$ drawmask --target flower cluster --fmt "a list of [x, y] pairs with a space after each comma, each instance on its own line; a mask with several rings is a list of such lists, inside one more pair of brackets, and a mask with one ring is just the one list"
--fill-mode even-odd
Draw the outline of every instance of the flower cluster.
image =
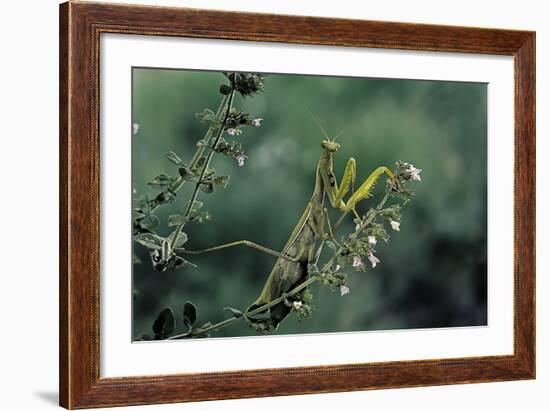
[[222, 94], [228, 94], [232, 88], [239, 92], [243, 97], [251, 96], [262, 91], [264, 86], [265, 76], [261, 74], [253, 73], [224, 73], [230, 81], [231, 85], [229, 86], [225, 85], [219, 88]]
[[[365, 258], [373, 269], [382, 262], [376, 254], [375, 248], [380, 240], [386, 242], [390, 239], [386, 227], [390, 227], [394, 231], [400, 231], [401, 223], [401, 205], [395, 204], [384, 208], [385, 199], [378, 208], [369, 210], [363, 217], [355, 219], [355, 231], [342, 239], [342, 251], [336, 256], [339, 265], [344, 266], [349, 263], [355, 271], [365, 271]], [[423, 171], [408, 163], [398, 162], [394, 178], [388, 181], [386, 188], [386, 198], [393, 197], [403, 198], [403, 206], [413, 197], [413, 193], [405, 187], [408, 181], [421, 181], [420, 172]]]
[[421, 180], [420, 171], [421, 173], [422, 169], [419, 169], [412, 165], [413, 164], [402, 162], [398, 162], [397, 164], [399, 171], [400, 169], [400, 174], [403, 179], [407, 181], [416, 181], [420, 182]]
[[229, 128], [236, 128], [240, 126], [248, 126], [259, 127], [264, 119], [260, 118], [253, 118], [249, 113], [234, 109], [232, 109], [229, 114], [225, 122], [225, 126]]
[[294, 311], [296, 312], [297, 317], [300, 321], [311, 316], [314, 310], [314, 306], [312, 304], [313, 298], [313, 294], [307, 289], [302, 292], [300, 296], [293, 300], [285, 299], [284, 303]]
[[[196, 117], [216, 128], [222, 127], [227, 134], [232, 137], [240, 136], [242, 133], [242, 127], [260, 127], [264, 118], [255, 118], [248, 113], [232, 108], [229, 112], [224, 122], [219, 119], [211, 109], [204, 109], [201, 113], [197, 113]], [[243, 150], [241, 143], [234, 141], [229, 141], [221, 137], [218, 141], [217, 147], [212, 147], [215, 152], [220, 153], [235, 159], [240, 167], [244, 166], [245, 161], [248, 157]], [[209, 147], [209, 141], [199, 140], [197, 147]]]
[[241, 143], [234, 141], [226, 141], [225, 139], [221, 138], [218, 144], [214, 150], [216, 152], [235, 159], [240, 167], [244, 166], [244, 162], [248, 157], [245, 153], [242, 147]]

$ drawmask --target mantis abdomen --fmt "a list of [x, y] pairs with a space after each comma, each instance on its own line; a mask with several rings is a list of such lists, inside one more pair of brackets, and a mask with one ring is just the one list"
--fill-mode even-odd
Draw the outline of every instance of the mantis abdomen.
[[[246, 311], [250, 311], [267, 303], [289, 291], [304, 281], [308, 279], [308, 266], [313, 260], [317, 243], [317, 235], [312, 228], [319, 225], [318, 218], [320, 221], [323, 210], [316, 208], [310, 201], [299, 222], [295, 228], [282, 253], [295, 261], [279, 258], [275, 264], [269, 276], [259, 297]], [[289, 313], [291, 308], [284, 303], [280, 303], [270, 308], [270, 316], [275, 326], [285, 318]]]

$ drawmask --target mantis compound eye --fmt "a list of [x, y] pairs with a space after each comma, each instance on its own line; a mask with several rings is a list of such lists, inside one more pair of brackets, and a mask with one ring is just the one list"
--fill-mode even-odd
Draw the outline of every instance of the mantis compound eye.
[[321, 143], [322, 148], [332, 153], [337, 151], [340, 147], [340, 144], [337, 143], [333, 141], [327, 140], [323, 140]]

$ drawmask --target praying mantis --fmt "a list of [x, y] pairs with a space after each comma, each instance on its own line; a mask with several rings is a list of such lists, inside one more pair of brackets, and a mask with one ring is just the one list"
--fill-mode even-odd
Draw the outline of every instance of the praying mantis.
[[[333, 167], [333, 156], [341, 146], [336, 141], [337, 136], [331, 140], [314, 115], [311, 115], [325, 137], [321, 142], [322, 153], [316, 167], [313, 193], [296, 225], [292, 231], [286, 243], [280, 252], [246, 240], [237, 241], [197, 251], [181, 250], [188, 254], [200, 254], [237, 246], [248, 246], [277, 257], [276, 261], [259, 296], [246, 310], [245, 314], [261, 307], [282, 296], [308, 279], [308, 266], [318, 260], [321, 249], [317, 247], [321, 241], [334, 240], [333, 229], [325, 203], [325, 197], [329, 200], [330, 206], [342, 212], [338, 225], [347, 214], [351, 212], [358, 217], [355, 207], [359, 202], [369, 197], [378, 179], [385, 173], [390, 180], [394, 190], [399, 192], [399, 182], [392, 170], [384, 166], [377, 167], [355, 191], [356, 180], [356, 162], [354, 158], [349, 159], [340, 182], [336, 179]], [[290, 305], [281, 302], [265, 310], [272, 325], [276, 330], [279, 323], [285, 319], [292, 309]], [[348, 199], [344, 199], [349, 192], [351, 187], [352, 192]]]

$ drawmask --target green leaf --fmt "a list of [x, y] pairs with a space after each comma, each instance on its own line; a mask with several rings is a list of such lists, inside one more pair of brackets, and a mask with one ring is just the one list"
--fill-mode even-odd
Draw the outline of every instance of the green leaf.
[[308, 264], [307, 270], [309, 275], [313, 275], [312, 276], [320, 274], [320, 271], [317, 265], [318, 264], [310, 263], [312, 264]]
[[187, 181], [191, 181], [196, 179], [196, 176], [188, 167], [184, 166], [183, 166], [178, 169], [178, 171], [179, 173], [182, 178]]
[[168, 186], [164, 191], [160, 193], [155, 197], [155, 201], [159, 204], [165, 204], [174, 202], [176, 199], [176, 195]]
[[199, 212], [199, 211], [202, 207], [204, 204], [203, 202], [195, 200], [191, 208], [190, 213], [194, 213]]
[[175, 328], [175, 317], [173, 312], [171, 308], [166, 308], [160, 312], [153, 324], [152, 328], [154, 332], [157, 339], [163, 339], [167, 337], [174, 332]]
[[212, 183], [202, 183], [200, 186], [201, 191], [205, 192], [206, 193], [211, 193], [214, 191], [214, 187]]
[[186, 243], [188, 239], [187, 233], [181, 232], [178, 237], [175, 243], [175, 247], [179, 247]]
[[196, 306], [192, 303], [188, 301], [184, 304], [183, 313], [183, 320], [185, 325], [189, 328], [191, 328], [195, 322], [197, 318], [197, 311]]
[[218, 176], [213, 179], [214, 184], [223, 188], [226, 188], [228, 185], [230, 180], [230, 176]]
[[136, 200], [138, 207], [138, 208], [134, 210], [147, 214], [150, 210], [150, 202], [151, 200], [148, 195], [140, 195]]
[[177, 165], [180, 165], [185, 167], [185, 165], [182, 160], [175, 152], [171, 151], [170, 151], [166, 153], [166, 156], [168, 160]]
[[[176, 241], [174, 245], [174, 247], [179, 247], [186, 243], [188, 239], [188, 237], [186, 233], [184, 232], [180, 232]], [[173, 231], [168, 238], [168, 240], [171, 244], [172, 242], [172, 241], [176, 232], [177, 231]]]
[[163, 238], [155, 234], [151, 233], [142, 233], [134, 236], [134, 240], [144, 246], [148, 248], [153, 250], [160, 249], [164, 240]]
[[196, 223], [203, 223], [206, 221], [210, 220], [210, 214], [206, 211], [192, 215], [190, 218], [190, 221], [192, 221]]
[[400, 216], [401, 208], [399, 205], [393, 205], [389, 207], [381, 210], [380, 210], [379, 214], [384, 218], [388, 220], [400, 221], [401, 215]]
[[302, 299], [304, 303], [311, 303], [313, 300], [313, 295], [309, 289], [305, 289], [302, 296]]
[[147, 216], [146, 215], [141, 208], [134, 208], [133, 211], [133, 216], [131, 216], [135, 219], [142, 219]]
[[373, 223], [371, 227], [367, 230], [367, 234], [370, 235], [374, 236], [379, 239], [381, 239], [385, 242], [389, 241], [389, 236], [383, 225], [377, 223]]
[[328, 240], [326, 241], [325, 242], [325, 243], [331, 250], [336, 251], [337, 249], [337, 247], [335, 243], [329, 240]]
[[149, 214], [144, 218], [140, 220], [141, 226], [147, 229], [152, 230], [156, 228], [160, 224], [160, 220], [157, 216], [153, 214]]
[[243, 315], [242, 311], [239, 310], [231, 307], [224, 307], [224, 310], [230, 311], [231, 313], [235, 318], [239, 318], [243, 317]]
[[196, 118], [197, 118], [201, 121], [209, 123], [215, 122], [217, 121], [216, 116], [216, 115], [211, 109], [205, 108], [202, 112], [198, 113], [195, 114]]
[[180, 225], [188, 221], [190, 219], [181, 214], [173, 214], [168, 217], [167, 223], [169, 227], [172, 227]]
[[158, 189], [165, 191], [166, 191], [171, 188], [172, 184], [176, 181], [176, 177], [169, 176], [165, 174], [159, 174], [159, 175], [154, 178], [154, 179], [147, 183], [147, 185], [153, 188]]
[[221, 85], [219, 90], [221, 94], [226, 95], [230, 94], [232, 89], [230, 86], [224, 84], [222, 85]]

